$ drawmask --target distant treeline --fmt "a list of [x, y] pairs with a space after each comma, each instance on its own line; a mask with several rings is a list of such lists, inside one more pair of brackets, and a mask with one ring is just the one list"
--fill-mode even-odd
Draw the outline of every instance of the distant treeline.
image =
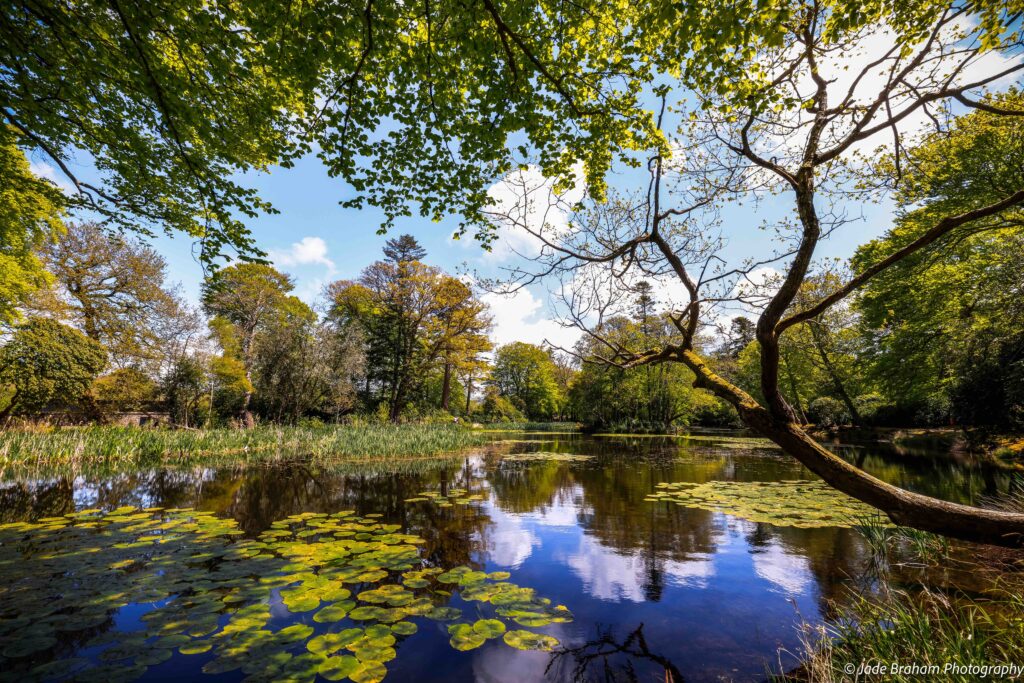
[[[117, 413], [149, 410], [169, 413], [172, 422], [188, 427], [263, 422], [338, 421], [356, 413], [383, 420], [578, 421], [590, 430], [661, 431], [687, 426], [739, 426], [734, 409], [708, 392], [693, 387], [693, 374], [678, 362], [627, 369], [602, 360], [602, 343], [586, 336], [568, 353], [517, 341], [494, 350], [489, 338], [491, 319], [486, 305], [466, 282], [425, 263], [426, 251], [408, 234], [388, 241], [382, 259], [367, 266], [357, 279], [331, 282], [314, 308], [292, 295], [293, 279], [264, 263], [238, 263], [213, 272], [202, 285], [201, 307], [195, 310], [166, 279], [166, 263], [152, 248], [87, 223], [67, 225], [60, 237], [38, 251], [48, 280], [7, 321], [0, 350], [0, 419], [36, 415], [49, 410], [75, 410], [100, 423]], [[957, 425], [1000, 431], [1024, 429], [1024, 308], [1019, 301], [1024, 260], [1024, 237], [1016, 227], [970, 235], [922, 265], [911, 259], [880, 275], [852, 302], [798, 326], [783, 338], [781, 373], [784, 394], [803, 421], [826, 427], [842, 425], [919, 426]], [[750, 318], [737, 315], [702, 343], [716, 370], [759, 399], [759, 350]], [[674, 343], [678, 331], [652, 285], [642, 281], [633, 288], [633, 314], [604, 321], [602, 337], [644, 349]], [[905, 225], [860, 248], [850, 264], [853, 269], [900, 244]], [[809, 279], [796, 303], [797, 308], [835, 287], [841, 272]]]

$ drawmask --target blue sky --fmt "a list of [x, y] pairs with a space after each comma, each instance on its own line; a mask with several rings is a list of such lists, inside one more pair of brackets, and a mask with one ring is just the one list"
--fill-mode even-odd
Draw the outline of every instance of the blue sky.
[[[429, 252], [425, 260], [452, 272], [467, 270], [487, 276], [497, 275], [502, 265], [509, 265], [513, 256], [499, 246], [491, 255], [469, 236], [458, 242], [451, 240], [459, 222], [455, 216], [438, 223], [415, 215], [401, 220], [389, 235], [376, 234], [384, 215], [373, 208], [345, 209], [339, 204], [355, 194], [343, 180], [329, 177], [322, 163], [312, 154], [289, 169], [277, 168], [265, 173], [250, 173], [240, 179], [243, 184], [256, 188], [264, 199], [269, 200], [280, 213], [246, 220], [256, 242], [280, 270], [294, 276], [297, 295], [312, 305], [327, 282], [357, 277], [361, 269], [381, 256], [381, 250], [388, 237], [403, 233], [413, 234]], [[541, 343], [547, 339], [562, 345], [571, 345], [578, 333], [560, 327], [553, 319], [545, 286], [534, 286], [514, 297], [486, 296], [495, 319], [494, 338], [499, 344], [517, 340]], [[731, 207], [725, 214], [729, 243], [724, 253], [731, 258], [767, 253], [773, 246], [770, 235], [759, 228], [763, 220], [779, 217], [791, 208], [791, 197], [783, 195], [766, 200], [758, 206]], [[159, 236], [150, 242], [167, 260], [169, 281], [180, 283], [186, 296], [196, 304], [203, 271], [193, 253], [193, 242], [185, 236]], [[849, 207], [854, 212], [866, 211], [868, 220], [852, 224], [821, 247], [822, 256], [848, 257], [858, 245], [884, 232], [890, 223], [887, 207]], [[610, 175], [611, 186], [628, 191], [645, 182], [643, 170]], [[37, 156], [32, 167], [42, 175], [54, 178], [53, 169]]]
[[[361, 269], [381, 256], [381, 250], [388, 237], [376, 234], [383, 215], [374, 209], [343, 209], [340, 203], [353, 197], [353, 190], [340, 179], [330, 177], [318, 159], [311, 155], [289, 169], [275, 169], [268, 173], [251, 173], [239, 179], [242, 185], [253, 187], [280, 212], [246, 221], [257, 243], [280, 269], [294, 276], [297, 295], [312, 304], [325, 284], [333, 280], [357, 277]], [[409, 233], [417, 237], [428, 253], [426, 261], [454, 273], [463, 269], [489, 276], [497, 275], [501, 265], [508, 265], [512, 255], [500, 246], [490, 255], [470, 238], [454, 243], [451, 238], [459, 223], [455, 216], [438, 223], [416, 216], [399, 221], [392, 234]], [[519, 292], [513, 299], [487, 295], [495, 320], [494, 340], [501, 343], [517, 340], [539, 343], [547, 339], [563, 346], [571, 345], [577, 333], [560, 328], [552, 317], [545, 288], [539, 285]], [[722, 230], [729, 238], [722, 255], [734, 266], [745, 257], [761, 258], [774, 252], [778, 245], [772, 233], [761, 229], [762, 224], [791, 214], [793, 202], [788, 192], [753, 205], [731, 205], [723, 214]], [[860, 96], [875, 97], [886, 76], [886, 66], [866, 66], [879, 54], [884, 54], [893, 37], [883, 29], [867, 36], [856, 51], [835, 55], [818, 66], [831, 77], [829, 82], [840, 91], [854, 82]], [[840, 207], [851, 221], [819, 246], [817, 258], [848, 258], [856, 247], [884, 233], [891, 225], [891, 205], [848, 203]], [[187, 238], [159, 236], [152, 244], [167, 260], [170, 281], [180, 282], [186, 295], [195, 303], [203, 273], [193, 254], [193, 245]], [[1003, 72], [1006, 66], [1021, 59], [1020, 55], [1006, 56], [989, 51], [959, 74], [962, 80]], [[635, 169], [609, 177], [611, 187], [626, 191], [647, 185], [646, 171]], [[38, 157], [31, 159], [34, 169], [41, 175], [60, 181], [52, 166]], [[98, 182], [87, 161], [80, 158], [75, 165], [83, 177]], [[900, 124], [912, 128], [926, 122], [920, 112]], [[1014, 81], [1015, 74], [991, 86], [1000, 90]], [[867, 68], [867, 78], [852, 80], [861, 68]], [[889, 138], [872, 140], [869, 145], [887, 144]], [[674, 130], [674, 121], [665, 121], [665, 130]], [[965, 30], [972, 29], [968, 19], [963, 20]], [[911, 126], [914, 117], [922, 120]]]

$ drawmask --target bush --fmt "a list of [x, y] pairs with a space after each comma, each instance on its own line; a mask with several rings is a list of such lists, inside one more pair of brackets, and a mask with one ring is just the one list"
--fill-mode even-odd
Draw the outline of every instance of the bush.
[[481, 418], [483, 422], [521, 422], [525, 420], [524, 414], [506, 398], [502, 396], [493, 388], [489, 388], [486, 393], [481, 408], [482, 415]]
[[727, 402], [712, 396], [711, 400], [698, 402], [687, 422], [688, 426], [728, 428], [739, 428], [743, 425], [735, 408]]
[[819, 397], [810, 403], [808, 407], [808, 418], [817, 426], [829, 428], [850, 423], [851, 417], [845, 405], [839, 400], [829, 397]]
[[104, 412], [121, 412], [145, 410], [158, 398], [159, 388], [145, 373], [135, 368], [122, 368], [98, 378], [92, 384], [90, 392], [95, 401]]
[[884, 398], [879, 393], [867, 393], [856, 397], [854, 401], [861, 420], [866, 424], [871, 425], [876, 423], [876, 419], [880, 411], [884, 410], [887, 406]]

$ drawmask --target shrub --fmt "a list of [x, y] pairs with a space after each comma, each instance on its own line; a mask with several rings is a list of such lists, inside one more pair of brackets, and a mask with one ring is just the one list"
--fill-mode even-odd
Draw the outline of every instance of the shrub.
[[808, 418], [815, 424], [819, 426], [829, 428], [844, 424], [848, 424], [851, 420], [849, 412], [844, 404], [839, 400], [829, 397], [819, 397], [810, 403], [808, 407]]

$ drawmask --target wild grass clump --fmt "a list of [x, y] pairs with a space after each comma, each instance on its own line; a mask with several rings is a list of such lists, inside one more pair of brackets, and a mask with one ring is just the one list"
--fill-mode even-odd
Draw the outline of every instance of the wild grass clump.
[[[802, 653], [800, 667], [774, 680], [825, 683], [856, 680], [919, 681], [930, 676], [921, 672], [941, 672], [930, 677], [942, 681], [977, 681], [979, 673], [966, 667], [1017, 663], [1024, 646], [1024, 585], [1009, 565], [979, 564], [976, 553], [957, 552], [944, 538], [914, 530], [866, 523], [859, 527], [873, 556], [867, 572], [875, 580], [850, 588], [846, 599], [836, 606], [839, 617], [824, 625], [801, 624]], [[978, 581], [978, 589], [970, 591], [952, 588], [947, 576], [949, 572], [970, 572]], [[909, 568], [924, 569], [916, 581], [901, 581], [895, 577]], [[883, 676], [867, 674], [859, 667], [882, 663], [889, 668]], [[967, 666], [948, 669], [947, 664]], [[901, 667], [893, 671], [892, 663]]]
[[223, 428], [192, 430], [97, 426], [62, 428], [45, 431], [12, 430], [0, 432], [0, 466], [128, 464], [151, 465], [163, 462], [207, 464], [222, 461], [248, 462], [290, 456], [327, 460], [335, 458], [365, 459], [436, 455], [453, 452], [490, 441], [486, 434], [454, 425], [378, 424], [286, 426], [267, 425], [245, 430]]

